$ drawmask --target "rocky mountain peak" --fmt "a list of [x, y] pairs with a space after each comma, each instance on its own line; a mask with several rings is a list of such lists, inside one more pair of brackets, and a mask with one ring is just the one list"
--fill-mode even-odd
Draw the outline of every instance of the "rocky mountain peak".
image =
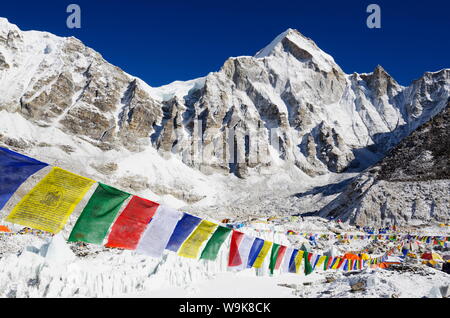
[[278, 36], [268, 45], [260, 51], [256, 53], [255, 58], [278, 57], [284, 57], [287, 53], [303, 63], [314, 63], [316, 68], [328, 72], [334, 69], [340, 70], [339, 66], [337, 65], [332, 57], [320, 49], [314, 41], [301, 34], [298, 30], [289, 28]]
[[400, 87], [401, 86], [397, 82], [381, 65], [377, 65], [373, 72], [369, 74], [362, 74], [361, 77], [367, 84], [368, 87], [375, 93], [375, 97], [379, 98], [382, 96], [387, 95], [391, 98]]

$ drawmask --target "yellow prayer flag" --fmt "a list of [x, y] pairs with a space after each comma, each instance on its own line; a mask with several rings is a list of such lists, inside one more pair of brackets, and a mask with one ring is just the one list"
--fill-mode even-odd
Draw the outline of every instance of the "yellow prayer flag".
[[318, 268], [323, 264], [326, 259], [326, 256], [321, 256], [318, 261], [315, 267]]
[[28, 193], [22, 199], [13, 209], [9, 215], [5, 220], [9, 222], [18, 224], [32, 228], [49, 232], [56, 234], [64, 227], [74, 209], [95, 182], [95, 181], [72, 173], [57, 167], [53, 167], [51, 171]]
[[295, 258], [296, 273], [299, 273], [299, 270], [301, 266], [302, 261], [303, 261], [304, 252], [303, 250], [299, 250]]
[[264, 241], [263, 247], [262, 247], [260, 252], [257, 257], [253, 265], [254, 268], [261, 268], [263, 264], [264, 260], [271, 248], [273, 244], [273, 243], [268, 241]]
[[337, 268], [339, 264], [341, 259], [339, 258], [338, 257], [332, 267], [332, 269], [337, 269]]
[[205, 220], [204, 219], [188, 238], [181, 246], [178, 255], [189, 258], [197, 258], [200, 250], [202, 243], [209, 239], [210, 237], [216, 229], [218, 225], [212, 222]]

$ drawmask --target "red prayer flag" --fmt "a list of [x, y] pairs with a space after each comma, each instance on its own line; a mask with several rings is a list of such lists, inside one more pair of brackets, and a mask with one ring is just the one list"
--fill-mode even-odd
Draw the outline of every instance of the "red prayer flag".
[[326, 270], [329, 269], [333, 261], [333, 257], [330, 256], [326, 265]]
[[239, 252], [238, 248], [245, 234], [234, 230], [233, 231], [231, 239], [229, 255], [229, 259], [228, 266], [230, 267], [234, 266], [238, 266], [242, 264], [242, 261]]
[[277, 257], [275, 267], [276, 270], [278, 270], [281, 265], [283, 258], [286, 252], [287, 248], [286, 246], [280, 246]]
[[111, 232], [108, 238], [107, 247], [114, 247], [133, 250], [136, 248], [142, 235], [151, 219], [154, 215], [159, 205], [158, 203], [135, 196], [133, 196], [129, 203], [117, 219], [112, 227]]

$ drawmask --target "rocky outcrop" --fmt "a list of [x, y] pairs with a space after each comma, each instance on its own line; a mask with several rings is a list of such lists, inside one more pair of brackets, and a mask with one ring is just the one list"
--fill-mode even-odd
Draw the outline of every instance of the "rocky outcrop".
[[369, 224], [382, 225], [421, 223], [427, 223], [431, 221], [446, 222], [450, 221], [450, 98], [448, 106], [431, 120], [421, 126], [409, 136], [402, 140], [382, 161], [359, 176], [346, 188], [342, 194], [320, 211], [321, 216], [342, 218], [356, 224], [365, 225]]

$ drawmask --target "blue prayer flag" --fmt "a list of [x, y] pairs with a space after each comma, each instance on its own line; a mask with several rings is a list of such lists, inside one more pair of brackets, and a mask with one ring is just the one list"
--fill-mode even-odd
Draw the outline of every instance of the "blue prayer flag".
[[201, 220], [201, 218], [196, 217], [189, 214], [185, 213], [181, 219], [178, 222], [172, 234], [166, 247], [166, 249], [177, 252], [180, 247], [183, 243], [193, 231], [197, 227]]
[[32, 175], [44, 167], [48, 166], [48, 164], [39, 161], [17, 153], [4, 148], [0, 147], [0, 209], [2, 209], [9, 199], [26, 180]]

